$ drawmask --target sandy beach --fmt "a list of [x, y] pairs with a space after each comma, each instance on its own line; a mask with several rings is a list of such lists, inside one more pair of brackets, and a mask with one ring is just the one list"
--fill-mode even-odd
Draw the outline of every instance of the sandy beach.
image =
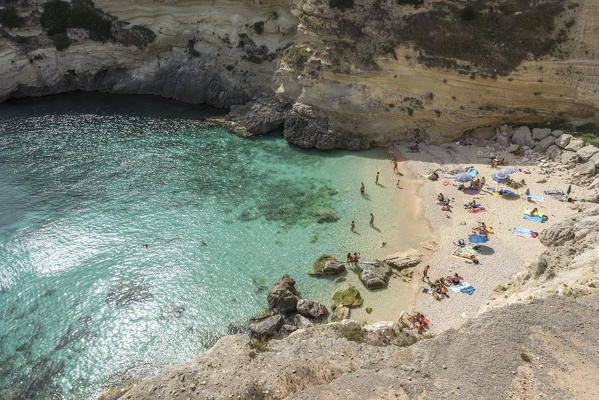
[[[485, 141], [471, 141], [472, 145], [463, 147], [457, 144], [433, 145], [421, 145], [419, 153], [408, 153], [406, 145], [397, 146], [397, 155], [400, 160], [400, 170], [411, 170], [425, 182], [414, 196], [422, 200], [423, 215], [429, 223], [437, 240], [439, 250], [428, 254], [421, 264], [416, 267], [412, 283], [409, 311], [421, 311], [431, 321], [430, 332], [435, 333], [460, 326], [465, 319], [474, 317], [496, 287], [518, 274], [525, 273], [528, 265], [537, 259], [545, 247], [536, 239], [512, 235], [513, 227], [532, 229], [536, 232], [572, 213], [573, 204], [544, 196], [544, 201], [528, 202], [525, 195], [527, 189], [534, 195], [543, 195], [544, 190], [566, 190], [569, 184], [559, 176], [546, 176], [537, 165], [539, 159], [543, 159], [542, 155], [532, 154], [522, 157], [516, 157]], [[525, 170], [530, 173], [515, 172], [511, 177], [518, 182], [524, 180], [526, 184], [515, 191], [520, 197], [510, 200], [485, 192], [474, 195], [465, 194], [453, 186], [454, 180], [447, 178], [473, 167], [479, 172], [478, 177], [486, 177], [487, 187], [498, 187], [490, 176], [498, 170], [490, 167], [489, 158], [490, 153], [505, 159], [506, 165]], [[429, 276], [432, 281], [436, 279], [457, 273], [476, 289], [472, 295], [449, 292], [449, 297], [438, 301], [422, 290], [430, 286], [422, 280], [422, 271], [425, 265], [430, 265]], [[479, 256], [480, 264], [476, 265], [466, 260], [452, 256], [457, 246], [453, 244], [459, 239], [468, 240], [468, 236], [481, 221], [494, 230], [489, 242], [485, 243]], [[545, 224], [522, 219], [524, 211], [535, 207], [550, 218]], [[452, 212], [442, 211], [436, 200], [439, 192], [451, 198]], [[484, 207], [486, 212], [471, 214], [462, 206], [473, 199]], [[441, 178], [436, 181], [426, 180], [423, 175], [435, 170]], [[584, 189], [572, 186], [572, 196], [583, 195]]]

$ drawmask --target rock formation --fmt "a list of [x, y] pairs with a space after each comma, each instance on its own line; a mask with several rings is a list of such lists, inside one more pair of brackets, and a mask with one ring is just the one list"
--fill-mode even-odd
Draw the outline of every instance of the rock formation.
[[[506, 123], [529, 123], [560, 119], [595, 118], [599, 102], [596, 79], [599, 19], [595, 0], [564, 3], [556, 0], [528, 3], [505, 0], [494, 6], [466, 7], [460, 2], [352, 0], [265, 0], [258, 2], [227, 0], [219, 2], [176, 0], [165, 2], [134, 0], [127, 2], [96, 0], [91, 15], [109, 23], [108, 31], [97, 32], [80, 22], [57, 33], [46, 23], [43, 27], [43, 0], [10, 3], [20, 18], [16, 23], [0, 27], [0, 100], [78, 90], [155, 94], [193, 103], [205, 103], [230, 109], [229, 128], [243, 135], [260, 134], [282, 127], [286, 140], [303, 147], [358, 149], [419, 136], [431, 142], [448, 141], [468, 131], [483, 137], [490, 132], [488, 127]], [[546, 132], [532, 130], [532, 140], [528, 134], [517, 135], [517, 141], [530, 147], [530, 140], [541, 142]], [[493, 35], [487, 35], [489, 23], [494, 26]]]

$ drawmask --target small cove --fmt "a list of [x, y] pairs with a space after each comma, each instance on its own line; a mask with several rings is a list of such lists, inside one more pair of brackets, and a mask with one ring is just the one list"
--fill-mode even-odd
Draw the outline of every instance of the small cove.
[[[283, 273], [291, 274], [302, 297], [318, 300], [328, 306], [331, 293], [347, 283], [335, 285], [331, 279], [309, 277], [306, 273], [313, 261], [324, 252], [342, 258], [349, 251], [360, 251], [363, 260], [379, 259], [390, 253], [415, 247], [430, 235], [418, 209], [417, 178], [400, 177], [402, 189], [395, 188], [396, 178], [384, 150], [317, 152], [290, 147], [279, 135], [242, 139], [204, 120], [220, 111], [151, 97], [77, 93], [38, 99], [20, 100], [0, 105], [0, 256], [0, 384], [2, 397], [55, 395], [59, 398], [75, 399], [92, 397], [108, 377], [132, 365], [145, 364], [158, 367], [190, 359], [213, 344], [232, 321], [243, 321], [266, 307], [266, 291]], [[374, 304], [373, 319], [385, 305], [375, 299], [380, 292], [368, 293], [360, 286], [366, 305]], [[339, 218], [337, 222], [319, 223], [315, 210], [333, 211]], [[376, 229], [368, 227], [369, 212], [374, 212]], [[367, 185], [365, 198], [358, 193], [361, 180]], [[348, 281], [358, 285], [356, 273], [349, 272]], [[374, 185], [375, 171], [381, 171], [380, 185]], [[356, 234], [348, 230], [352, 219], [357, 222]], [[360, 320], [367, 315], [359, 310], [355, 317]]]

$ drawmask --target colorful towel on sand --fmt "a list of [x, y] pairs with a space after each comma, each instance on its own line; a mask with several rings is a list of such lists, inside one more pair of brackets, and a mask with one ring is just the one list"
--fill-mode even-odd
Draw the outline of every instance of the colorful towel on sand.
[[532, 200], [539, 201], [544, 201], [544, 196], [536, 195], [527, 195], [527, 199], [528, 198]]
[[469, 168], [467, 172], [465, 172], [473, 177], [473, 178], [477, 176], [478, 175], [478, 171], [477, 170], [473, 168]]
[[522, 228], [518, 227], [515, 227], [513, 230], [513, 235], [519, 236], [527, 238], [533, 238], [533, 233], [535, 232], [531, 229]]
[[468, 282], [462, 281], [464, 282], [461, 282], [457, 285], [453, 285], [449, 287], [454, 293], [458, 293], [463, 289], [468, 287], [472, 287]]
[[468, 209], [469, 214], [470, 213], [475, 213], [486, 212], [486, 209], [481, 207], [482, 208]]
[[547, 195], [565, 195], [565, 193], [561, 190], [550, 190], [548, 191], [544, 191], [544, 194]]
[[467, 194], [474, 195], [479, 193], [479, 191], [475, 189], [465, 189], [464, 192], [464, 194]]
[[470, 295], [472, 295], [474, 293], [475, 289], [474, 287], [470, 286], [469, 287], [461, 289], [460, 292]]
[[561, 201], [566, 201], [567, 199], [567, 195], [563, 194], [551, 194], [550, 196], [554, 199]]
[[533, 216], [527, 215], [529, 214], [524, 214], [522, 218], [526, 220], [537, 222], [543, 223], [543, 218], [541, 217]]

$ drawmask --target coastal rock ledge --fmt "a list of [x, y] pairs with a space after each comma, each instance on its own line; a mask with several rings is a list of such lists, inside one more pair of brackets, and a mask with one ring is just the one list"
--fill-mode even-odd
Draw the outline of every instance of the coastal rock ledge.
[[[90, 14], [102, 19], [105, 30], [98, 32], [98, 24], [61, 18], [71, 24], [58, 33], [50, 29], [53, 16], [44, 16], [44, 0], [6, 1], [8, 19], [0, 27], [0, 101], [79, 90], [126, 94], [153, 94], [191, 103], [204, 103], [229, 110], [227, 127], [244, 136], [282, 130], [287, 141], [301, 147], [361, 149], [419, 137], [428, 142], [446, 142], [470, 131], [483, 137], [493, 132], [487, 128], [505, 123], [530, 124], [556, 120], [597, 119], [599, 108], [596, 80], [599, 21], [596, 0], [564, 3], [557, 0], [538, 2], [510, 2], [472, 15], [474, 22], [464, 17], [464, 1], [414, 2], [368, 0], [353, 1], [285, 0], [240, 1], [224, 0], [217, 2], [172, 0], [161, 2], [146, 0], [77, 2], [78, 6], [90, 8]], [[545, 138], [546, 132], [522, 129], [513, 141], [528, 146]], [[577, 152], [583, 145], [574, 139], [567, 150]], [[487, 26], [494, 26], [493, 35], [487, 35]]]
[[444, 398], [449, 395], [463, 399], [480, 399], [537, 398], [547, 396], [551, 398], [591, 398], [599, 393], [599, 365], [595, 362], [599, 349], [599, 294], [575, 299], [559, 295], [523, 304], [515, 304], [487, 312], [465, 323], [459, 330], [451, 329], [431, 339], [417, 341], [416, 337], [392, 327], [390, 322], [363, 327], [355, 321], [345, 321], [299, 329], [283, 339], [269, 341], [267, 350], [255, 352], [251, 347], [249, 337], [239, 334], [221, 338], [214, 347], [190, 361], [164, 370], [154, 377], [139, 383], [119, 397], [124, 400], [186, 399], [304, 399], [308, 400], [345, 398], [374, 399]]

